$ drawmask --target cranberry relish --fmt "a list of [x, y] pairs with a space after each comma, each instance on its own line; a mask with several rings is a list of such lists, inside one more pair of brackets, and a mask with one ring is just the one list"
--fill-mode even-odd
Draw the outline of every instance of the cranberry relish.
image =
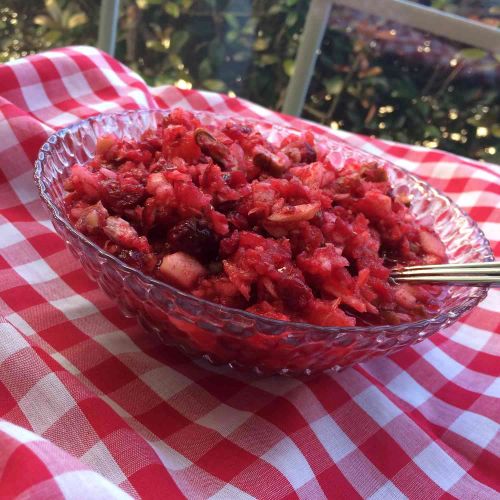
[[417, 223], [408, 208], [409, 202], [403, 195], [393, 195], [386, 170], [375, 163], [360, 164], [348, 162], [340, 168], [329, 160], [327, 148], [316, 143], [311, 133], [291, 134], [278, 144], [272, 144], [252, 126], [229, 120], [221, 127], [203, 127], [194, 114], [175, 108], [155, 130], [149, 130], [138, 140], [120, 140], [113, 136], [103, 136], [97, 142], [95, 158], [84, 165], [74, 165], [65, 183], [67, 212], [76, 228], [118, 258], [148, 274], [201, 298], [275, 319], [306, 322], [326, 326], [349, 326], [368, 324], [396, 324], [426, 317], [437, 309], [439, 288], [428, 286], [396, 285], [390, 282], [388, 261], [408, 264], [439, 263], [446, 259], [444, 246], [432, 230]]

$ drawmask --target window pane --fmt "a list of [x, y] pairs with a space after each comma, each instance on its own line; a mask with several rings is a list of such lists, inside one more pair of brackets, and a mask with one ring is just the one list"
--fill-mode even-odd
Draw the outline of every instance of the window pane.
[[[328, 32], [325, 36], [303, 115], [331, 126], [383, 138], [444, 149], [471, 157], [500, 162], [499, 96], [500, 80], [499, 55], [453, 42], [431, 34], [346, 7], [333, 6]], [[482, 3], [483, 8], [473, 10], [475, 19], [484, 16], [488, 23], [498, 22], [499, 13], [492, 4], [488, 7], [486, 2], [456, 2], [434, 1], [443, 8], [451, 5], [456, 13], [468, 15], [470, 5]]]

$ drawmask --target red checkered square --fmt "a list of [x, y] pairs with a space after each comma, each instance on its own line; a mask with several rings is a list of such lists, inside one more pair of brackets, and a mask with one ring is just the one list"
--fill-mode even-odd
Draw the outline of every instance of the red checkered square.
[[255, 498], [299, 498], [293, 486], [289, 481], [285, 474], [277, 468], [259, 459], [252, 463], [238, 475], [231, 480], [231, 484]]
[[411, 457], [400, 447], [399, 443], [392, 438], [386, 430], [380, 429], [359, 446], [360, 450], [379, 470], [384, 470], [384, 474], [388, 477], [392, 477], [396, 475], [398, 471], [407, 465], [411, 461]]
[[246, 468], [259, 459], [256, 456], [235, 445], [230, 440], [222, 440], [196, 461], [197, 466], [218, 477], [224, 481], [229, 482]]
[[176, 451], [191, 462], [195, 463], [223, 440], [223, 437], [217, 432], [200, 425], [187, 423], [183, 427], [173, 434], [169, 435], [165, 438], [165, 442]]
[[[41, 483], [51, 480], [53, 476], [48, 467], [27, 445], [19, 445], [10, 455], [3, 467], [2, 480], [0, 487], [0, 495], [5, 498], [13, 498], [17, 497], [26, 491]], [[49, 489], [52, 494], [61, 493], [53, 486]], [[29, 478], [26, 478], [25, 465], [29, 463]], [[2, 442], [2, 448], [5, 454], [7, 447], [10, 443]], [[3, 442], [6, 437], [2, 437]]]
[[190, 423], [189, 419], [185, 418], [177, 411], [165, 402], [161, 402], [154, 407], [141, 414], [137, 414], [134, 418], [144, 426], [158, 438], [164, 440], [169, 436], [173, 435], [177, 432], [186, 428]]

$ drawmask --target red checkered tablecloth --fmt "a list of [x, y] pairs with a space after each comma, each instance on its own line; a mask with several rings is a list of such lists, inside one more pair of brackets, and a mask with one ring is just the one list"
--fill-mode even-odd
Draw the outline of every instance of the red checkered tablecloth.
[[[300, 120], [282, 116], [245, 101], [221, 95], [171, 87], [149, 88], [137, 75], [112, 58], [91, 47], [73, 47], [42, 53], [0, 67], [0, 497], [97, 499], [104, 498], [212, 498], [216, 499], [279, 498], [420, 498], [428, 500], [443, 496], [467, 499], [491, 499], [500, 496], [500, 313], [500, 290], [492, 290], [483, 303], [454, 326], [390, 357], [377, 359], [337, 374], [327, 372], [313, 379], [258, 378], [191, 360], [142, 331], [134, 321], [123, 318], [112, 302], [89, 280], [55, 233], [39, 198], [31, 175], [39, 146], [54, 130], [92, 114], [127, 109], [177, 106], [302, 124]], [[500, 167], [438, 152], [315, 127], [319, 134], [332, 134], [367, 151], [384, 155], [400, 166], [419, 173], [465, 208], [480, 224], [500, 257]]]

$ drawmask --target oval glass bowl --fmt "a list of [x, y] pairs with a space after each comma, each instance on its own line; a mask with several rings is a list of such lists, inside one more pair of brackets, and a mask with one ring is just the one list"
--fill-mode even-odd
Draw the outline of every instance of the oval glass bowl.
[[[125, 316], [136, 317], [145, 330], [156, 333], [167, 343], [182, 347], [187, 353], [200, 355], [214, 363], [243, 368], [266, 374], [308, 374], [331, 368], [337, 370], [374, 357], [389, 354], [420, 341], [452, 323], [486, 297], [487, 287], [449, 287], [440, 313], [429, 319], [393, 326], [347, 327], [326, 327], [280, 321], [225, 307], [200, 299], [154, 279], [127, 265], [102, 249], [74, 228], [65, 214], [63, 202], [65, 194], [63, 183], [73, 163], [83, 164], [94, 156], [97, 137], [111, 133], [121, 138], [137, 138], [147, 129], [155, 126], [169, 111], [142, 110], [114, 114], [105, 114], [93, 117], [61, 130], [50, 137], [40, 150], [35, 166], [35, 178], [41, 197], [49, 209], [55, 229], [64, 240], [71, 251], [80, 261], [87, 274], [115, 301]], [[478, 226], [449, 199], [418, 178], [382, 159], [347, 146], [328, 137], [321, 137], [319, 144], [328, 148], [338, 166], [350, 159], [363, 162], [375, 160], [387, 167], [394, 189], [408, 189], [413, 211], [418, 221], [429, 221], [444, 243], [450, 261], [459, 262], [493, 260], [491, 248]], [[250, 122], [273, 143], [295, 130], [259, 121], [214, 115], [210, 113], [195, 113], [204, 125], [220, 124], [228, 119]]]

